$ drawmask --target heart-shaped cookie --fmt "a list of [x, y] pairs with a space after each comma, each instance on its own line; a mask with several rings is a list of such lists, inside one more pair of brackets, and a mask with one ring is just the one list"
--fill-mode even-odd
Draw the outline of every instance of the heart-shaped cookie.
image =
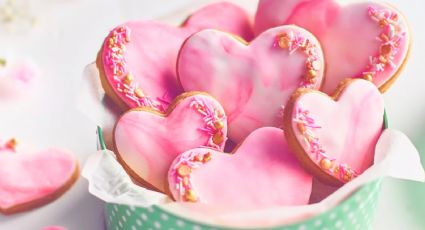
[[255, 28], [258, 33], [268, 28], [280, 25], [293, 24], [303, 27], [313, 33], [319, 40], [324, 51], [326, 63], [326, 81], [322, 90], [330, 95], [344, 78], [364, 78], [371, 81], [379, 88], [381, 92], [385, 92], [393, 83], [403, 67], [408, 55], [411, 42], [408, 26], [406, 20], [400, 12], [389, 5], [372, 1], [361, 1], [354, 3], [342, 3], [338, 0], [260, 0], [255, 21]]
[[29, 210], [41, 206], [50, 202], [57, 198], [67, 191], [78, 178], [79, 173], [77, 160], [72, 155], [65, 151], [57, 149], [49, 149], [30, 154], [18, 153], [13, 150], [16, 141], [12, 140], [4, 144], [0, 144], [0, 213], [5, 214], [11, 214]]
[[138, 182], [147, 187], [165, 192], [166, 190], [166, 180], [167, 172], [171, 163], [177, 155], [189, 149], [204, 146], [219, 150], [223, 149], [226, 141], [227, 133], [227, 124], [224, 110], [216, 100], [207, 94], [196, 92], [185, 93], [177, 97], [164, 114], [151, 109], [147, 107], [136, 108], [125, 113], [117, 122], [114, 132], [114, 143], [119, 161], [130, 175]]
[[318, 177], [322, 182], [333, 185], [340, 185], [349, 181], [367, 169], [373, 164], [375, 145], [383, 130], [384, 104], [382, 96], [379, 91], [371, 82], [360, 79], [343, 81], [332, 98], [322, 92], [306, 89], [299, 89], [294, 93], [285, 109], [284, 118], [284, 124], [285, 136], [291, 148], [305, 167]]
[[35, 64], [28, 60], [19, 60], [5, 59], [0, 57], [0, 101], [13, 101], [29, 94], [33, 88], [34, 82], [39, 75], [39, 71]]
[[141, 21], [129, 22], [115, 28], [107, 37], [98, 55], [97, 63], [103, 88], [108, 96], [123, 110], [141, 106], [150, 107], [161, 112], [165, 111], [171, 101], [183, 91], [178, 84], [175, 71], [176, 60], [179, 49], [184, 40], [193, 33], [206, 28], [214, 28], [234, 33], [247, 39], [251, 39], [253, 34], [249, 19], [245, 11], [233, 4], [224, 2], [209, 5], [201, 9], [187, 19], [183, 25], [179, 28], [153, 21]]
[[307, 30], [294, 26], [284, 26], [271, 29], [261, 34], [248, 45], [233, 35], [215, 30], [204, 30], [189, 37], [181, 48], [177, 63], [179, 80], [185, 90], [197, 90], [207, 92], [213, 96], [222, 104], [225, 109], [229, 124], [229, 136], [234, 142], [239, 142], [255, 129], [266, 126], [280, 127], [282, 108], [286, 103], [293, 91], [299, 87], [319, 89], [323, 78], [324, 64], [322, 51], [318, 42]]
[[252, 132], [232, 154], [227, 154], [206, 148], [197, 148], [186, 151], [177, 157], [172, 164], [168, 174], [169, 187], [174, 200], [184, 202], [200, 202], [237, 209], [251, 208], [255, 209], [268, 208], [276, 206], [303, 205], [308, 203], [312, 186], [312, 176], [303, 169], [289, 148], [284, 138], [282, 130], [274, 127], [263, 127]]

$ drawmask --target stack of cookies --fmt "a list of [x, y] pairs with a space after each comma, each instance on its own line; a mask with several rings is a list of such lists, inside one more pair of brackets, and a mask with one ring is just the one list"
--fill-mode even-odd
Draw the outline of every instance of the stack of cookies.
[[309, 203], [314, 178], [328, 185], [338, 187], [348, 183], [373, 165], [375, 146], [384, 128], [384, 101], [382, 95], [395, 81], [406, 62], [411, 44], [407, 22], [401, 13], [391, 6], [371, 1], [343, 4], [335, 0], [260, 0], [255, 18], [238, 6], [225, 2], [208, 5], [194, 13], [178, 28], [154, 21], [135, 21], [122, 24], [113, 29], [104, 41], [96, 61], [104, 91], [122, 111], [113, 131], [114, 151], [118, 160], [135, 182], [144, 187], [167, 194], [177, 202], [198, 202], [222, 205], [237, 209], [303, 205]]

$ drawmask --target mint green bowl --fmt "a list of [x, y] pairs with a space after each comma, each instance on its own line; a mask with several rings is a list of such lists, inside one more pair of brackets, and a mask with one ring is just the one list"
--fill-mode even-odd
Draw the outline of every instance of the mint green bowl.
[[[381, 185], [381, 181], [376, 181], [363, 187], [338, 206], [327, 212], [305, 221], [289, 225], [281, 226], [277, 226], [269, 229], [302, 230], [314, 229], [323, 230], [340, 230], [344, 229], [349, 230], [362, 230], [373, 229], [372, 225], [374, 219], [376, 206]], [[105, 215], [108, 230], [120, 230], [153, 229], [176, 230], [180, 229], [209, 230], [213, 229], [220, 230], [226, 230], [231, 228], [207, 225], [189, 220], [168, 212], [156, 206], [148, 208], [133, 207], [125, 205], [110, 203], [105, 204]]]
[[[381, 179], [364, 186], [350, 196], [336, 207], [315, 217], [289, 225], [272, 227], [264, 229], [301, 230], [307, 230], [311, 229], [318, 230], [362, 230], [373, 229], [373, 222], [381, 184]], [[156, 229], [171, 230], [185, 229], [202, 230], [220, 230], [239, 229], [218, 226], [214, 226], [192, 221], [169, 212], [155, 205], [148, 208], [135, 207], [112, 203], [105, 203], [105, 213], [106, 225], [108, 230], [135, 230], [141, 229], [152, 230]], [[104, 148], [103, 139], [100, 128], [99, 131], [100, 147]], [[384, 127], [388, 128], [388, 122], [386, 114], [384, 116]]]

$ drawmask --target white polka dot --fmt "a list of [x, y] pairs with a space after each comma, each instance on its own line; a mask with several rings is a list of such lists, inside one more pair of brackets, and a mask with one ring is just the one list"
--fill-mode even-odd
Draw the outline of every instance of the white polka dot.
[[122, 217], [122, 221], [125, 222], [127, 221], [126, 216], [123, 215]]
[[201, 230], [202, 228], [200, 226], [196, 225], [194, 225], [192, 229], [195, 230]]
[[298, 227], [298, 230], [306, 230], [306, 226], [304, 225], [302, 225]]
[[364, 209], [365, 207], [365, 203], [364, 202], [359, 204], [359, 209]]
[[122, 229], [123, 225], [121, 221], [118, 221], [118, 224]]
[[126, 210], [126, 215], [130, 217], [131, 215], [131, 213], [129, 209]]
[[148, 212], [152, 212], [150, 213], [154, 212], [154, 210], [152, 206], [150, 206], [147, 208]]
[[370, 194], [367, 198], [366, 203], [368, 204], [372, 204], [370, 203], [374, 202], [375, 198], [375, 196], [371, 195]]
[[329, 228], [325, 227], [320, 230], [329, 230], [327, 229]]
[[343, 211], [344, 212], [348, 212], [350, 207], [348, 206], [350, 205], [345, 205], [345, 207], [344, 205], [342, 209]]
[[367, 229], [372, 229], [372, 222], [371, 221], [367, 221], [366, 225], [367, 227]]
[[150, 230], [154, 230], [151, 228], [147, 229]]
[[351, 221], [351, 222], [354, 226], [357, 222], [357, 219], [355, 218], [354, 217]]
[[343, 223], [341, 220], [339, 220], [335, 223], [335, 227], [338, 229], [340, 229], [342, 227]]
[[372, 186], [367, 186], [367, 190], [370, 192], [375, 188]]
[[358, 203], [361, 203], [362, 201], [362, 196], [358, 195], [355, 197], [355, 201]]
[[146, 214], [145, 213], [141, 213], [141, 218], [145, 221], [147, 221], [148, 218]]
[[348, 217], [351, 221], [354, 217], [354, 213], [353, 212], [349, 212], [348, 215]]
[[119, 227], [114, 228], [117, 230], [120, 230]]
[[113, 205], [115, 206], [113, 207], [115, 211], [118, 211], [118, 206], [117, 205]]
[[142, 222], [139, 218], [138, 220], [137, 218], [136, 223], [138, 226], [142, 226]]
[[112, 216], [116, 217], [114, 216], [116, 215], [115, 211], [112, 210]]
[[361, 208], [361, 213], [363, 216], [366, 215], [368, 210], [364, 207]]
[[137, 227], [133, 225], [131, 228], [133, 230], [137, 230]]
[[160, 229], [161, 228], [161, 224], [159, 222], [155, 221], [154, 223], [154, 227], [157, 229]]
[[318, 227], [322, 225], [322, 221], [319, 219], [315, 221], [314, 224], [317, 228]]
[[182, 221], [180, 220], [177, 220], [176, 223], [177, 226], [182, 227], [186, 224]]
[[130, 206], [130, 210], [133, 212], [137, 209], [133, 206]]
[[162, 214], [161, 215], [161, 219], [165, 221], [169, 219], [168, 215], [164, 213]]
[[361, 228], [361, 226], [359, 224], [355, 226], [355, 228], [356, 230], [360, 230]]
[[337, 216], [336, 213], [331, 213], [329, 217], [331, 220], [334, 220], [336, 217]]
[[365, 215], [365, 219], [368, 220], [370, 219], [370, 214], [368, 213], [366, 214]]

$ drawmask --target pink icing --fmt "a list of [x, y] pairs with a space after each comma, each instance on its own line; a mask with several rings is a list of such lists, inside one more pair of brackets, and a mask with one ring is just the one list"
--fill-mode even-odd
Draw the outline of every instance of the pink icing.
[[218, 102], [211, 97], [203, 94], [196, 94], [180, 100], [172, 112], [166, 117], [142, 110], [132, 110], [121, 117], [118, 122], [115, 129], [114, 138], [116, 149], [123, 161], [141, 178], [161, 191], [165, 191], [166, 182], [165, 178], [168, 170], [171, 163], [178, 154], [192, 148], [204, 146], [212, 149], [223, 150], [226, 141], [227, 131], [227, 124], [224, 110]]
[[70, 180], [74, 174], [77, 168], [77, 163], [70, 153], [57, 149], [52, 149], [44, 150], [34, 154], [14, 153], [4, 148], [0, 150], [0, 212], [9, 209], [18, 205], [24, 204], [44, 198], [56, 192]]
[[348, 166], [344, 163], [340, 163], [336, 158], [328, 156], [326, 152], [321, 144], [320, 140], [315, 134], [315, 130], [322, 128], [315, 124], [315, 120], [309, 115], [309, 111], [298, 107], [296, 110], [295, 117], [292, 121], [295, 123], [298, 130], [302, 136], [302, 140], [305, 148], [308, 152], [310, 160], [314, 161], [318, 165], [329, 174], [334, 175], [342, 182], [346, 182], [357, 176], [358, 174]]
[[19, 61], [11, 60], [13, 61], [0, 58], [0, 100], [4, 99], [5, 100], [15, 99], [20, 96], [24, 95], [30, 91], [36, 78], [38, 77], [39, 71], [36, 65], [30, 61], [19, 60]]
[[194, 90], [206, 91], [220, 101], [225, 109], [228, 119], [230, 130], [229, 136], [234, 142], [239, 142], [255, 129], [266, 126], [280, 127], [282, 106], [286, 103], [293, 91], [300, 86], [316, 89], [320, 87], [323, 77], [324, 65], [322, 52], [316, 39], [310, 33], [296, 26], [285, 26], [271, 29], [263, 33], [248, 45], [242, 43], [232, 35], [215, 30], [205, 30], [192, 35], [181, 48], [179, 58], [177, 62], [179, 79], [184, 89], [189, 91]]
[[66, 228], [59, 226], [47, 226], [49, 227], [45, 227], [40, 230], [68, 230]]
[[[263, 127], [251, 133], [237, 150], [232, 154], [224, 154], [215, 150], [204, 148], [191, 149], [179, 155], [171, 165], [168, 176], [170, 191], [176, 201], [199, 202], [222, 206], [232, 209], [250, 208], [254, 209], [269, 208], [275, 206], [301, 205], [307, 204], [311, 193], [312, 183], [312, 176], [302, 169], [299, 163], [290, 150], [284, 138], [282, 130], [271, 127]], [[189, 166], [191, 170], [182, 170], [181, 167]]]
[[138, 83], [133, 82], [134, 77], [128, 69], [127, 66], [127, 62], [124, 56], [125, 54], [126, 46], [130, 41], [130, 30], [127, 26], [123, 26], [115, 29], [111, 34], [107, 42], [109, 47], [104, 51], [106, 51], [105, 62], [112, 72], [113, 76], [114, 88], [123, 96], [128, 100], [132, 101], [135, 105], [135, 107], [145, 106], [146, 107], [150, 107], [159, 111], [165, 112], [165, 107], [168, 106], [168, 102], [166, 100], [159, 98], [154, 98], [154, 99], [149, 96], [145, 95], [142, 89], [138, 87]]
[[375, 145], [382, 131], [384, 108], [383, 99], [380, 93], [372, 83], [364, 80], [355, 80], [346, 87], [336, 102], [320, 92], [313, 92], [304, 94], [296, 99], [292, 113], [292, 128], [299, 143], [312, 161], [328, 174], [333, 176], [341, 182], [348, 182], [371, 166], [373, 162]]
[[[170, 101], [183, 91], [176, 80], [175, 65], [178, 52], [183, 41], [191, 34], [205, 28], [215, 28], [237, 34], [247, 39], [252, 39], [252, 30], [246, 13], [239, 7], [230, 3], [216, 3], [202, 8], [190, 17], [180, 29], [152, 21], [129, 22], [117, 27], [109, 34], [104, 43], [101, 55], [106, 78], [116, 95], [130, 108], [142, 106], [148, 106], [156, 110], [164, 112]], [[217, 17], [219, 11], [220, 17]]]
[[341, 80], [347, 77], [353, 77], [364, 78], [372, 81], [379, 87], [383, 86], [398, 72], [407, 56], [410, 44], [410, 36], [405, 18], [395, 9], [385, 4], [376, 3], [372, 1], [366, 1], [350, 4], [341, 4], [334, 0], [289, 0], [285, 1], [275, 0], [261, 0], [257, 12], [255, 23], [255, 29], [258, 33], [268, 28], [284, 24], [296, 24], [312, 32], [322, 44], [326, 60], [326, 81], [323, 88], [324, 92], [329, 93], [333, 92]]

